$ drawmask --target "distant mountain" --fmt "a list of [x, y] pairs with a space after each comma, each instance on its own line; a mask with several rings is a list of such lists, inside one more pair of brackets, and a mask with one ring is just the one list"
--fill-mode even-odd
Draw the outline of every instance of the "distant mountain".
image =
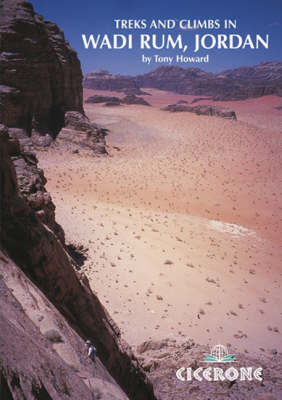
[[212, 73], [209, 73], [197, 68], [183, 68], [176, 66], [162, 66], [146, 74], [137, 76], [136, 79], [137, 84], [141, 87], [154, 88], [171, 91], [184, 94], [187, 93], [195, 93], [196, 91], [200, 94], [205, 94], [208, 87], [209, 83], [214, 77]]
[[134, 77], [130, 76], [116, 75], [112, 75], [107, 71], [95, 71], [90, 73], [85, 76], [83, 85], [87, 88], [106, 90], [116, 90], [120, 91], [131, 87], [140, 88], [154, 88], [171, 91], [182, 94], [202, 95], [210, 97], [215, 100], [236, 100], [245, 99], [251, 97], [258, 97], [270, 94], [276, 94], [282, 97], [282, 62], [269, 61], [261, 63], [258, 65], [250, 67], [242, 67], [231, 70], [227, 70], [217, 74], [206, 72], [198, 68], [184, 68], [176, 66], [162, 66], [148, 73]]
[[90, 88], [98, 90], [121, 91], [123, 91], [123, 89], [127, 89], [138, 88], [135, 77], [131, 76], [121, 75], [114, 75], [110, 74], [107, 70], [95, 70], [85, 75], [83, 82], [83, 86], [86, 88]]

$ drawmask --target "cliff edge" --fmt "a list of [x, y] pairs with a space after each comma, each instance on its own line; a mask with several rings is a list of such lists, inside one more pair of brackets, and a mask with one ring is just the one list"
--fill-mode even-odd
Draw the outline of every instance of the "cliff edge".
[[[28, 1], [20, 0], [1, 0], [0, 5], [0, 109], [0, 121], [9, 127], [23, 129], [26, 135], [31, 138], [34, 145], [41, 147], [48, 147], [57, 136], [63, 127], [68, 125], [69, 118], [65, 117], [66, 113], [76, 113], [87, 125], [87, 138], [82, 132], [80, 124], [72, 128], [75, 132], [76, 139], [82, 147], [87, 148], [97, 153], [106, 153], [104, 136], [103, 132], [90, 122], [84, 113], [82, 102], [82, 75], [80, 63], [76, 53], [65, 39], [63, 31], [54, 23], [47, 21], [34, 12], [32, 5]], [[72, 139], [72, 132], [70, 132], [70, 142]]]
[[[50, 195], [45, 188], [46, 181], [43, 171], [38, 168], [36, 156], [33, 151], [34, 144], [44, 146], [55, 139], [65, 125], [68, 129], [62, 134], [66, 141], [76, 140], [76, 144], [99, 153], [104, 151], [104, 132], [90, 123], [82, 109], [82, 78], [79, 60], [64, 38], [63, 32], [53, 23], [45, 21], [33, 11], [31, 4], [23, 0], [5, 0], [0, 3], [1, 56], [0, 61], [0, 288], [0, 399], [89, 399], [122, 400], [127, 398], [136, 400], [155, 399], [151, 383], [126, 342], [121, 338], [120, 331], [88, 284], [87, 278], [77, 271], [77, 265], [68, 252], [66, 247], [63, 228], [55, 221], [55, 208]], [[98, 350], [97, 364], [93, 365], [84, 355], [83, 341], [90, 337]], [[70, 137], [66, 138], [69, 129]]]

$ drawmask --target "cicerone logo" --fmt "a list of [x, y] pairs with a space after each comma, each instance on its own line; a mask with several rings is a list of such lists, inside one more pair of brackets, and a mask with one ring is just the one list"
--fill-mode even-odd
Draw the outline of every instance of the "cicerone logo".
[[211, 350], [211, 353], [209, 354], [205, 354], [204, 362], [213, 362], [220, 363], [224, 362], [225, 363], [230, 362], [234, 362], [236, 361], [235, 356], [235, 354], [229, 354], [227, 349], [228, 348], [220, 344], [219, 345], [215, 345]]
[[[256, 380], [261, 381], [263, 380], [262, 373], [263, 371], [261, 367], [256, 368], [252, 367], [241, 367], [237, 368], [233, 366], [224, 369], [220, 367], [212, 367], [210, 366], [206, 368], [200, 367], [196, 369], [181, 367], [176, 372], [176, 377], [181, 381], [191, 381], [194, 379], [201, 381], [205, 380], [210, 381], [233, 381], [237, 380], [244, 381], [248, 380], [249, 381]], [[229, 353], [226, 346], [219, 344], [212, 347], [210, 353], [206, 353], [202, 362], [207, 363], [232, 363], [236, 362], [235, 354]]]

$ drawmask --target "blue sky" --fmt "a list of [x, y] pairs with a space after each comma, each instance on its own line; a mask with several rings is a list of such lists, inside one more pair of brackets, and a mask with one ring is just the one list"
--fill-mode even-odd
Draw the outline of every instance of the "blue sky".
[[[56, 0], [31, 0], [36, 12], [43, 15], [45, 19], [56, 22], [65, 33], [66, 38], [77, 52], [81, 62], [83, 72], [86, 73], [94, 69], [106, 69], [113, 73], [129, 74], [133, 75], [150, 71], [161, 64], [155, 64], [147, 65], [141, 62], [141, 54], [150, 55], [156, 54], [174, 56], [182, 53], [175, 50], [140, 50], [137, 40], [140, 34], [149, 33], [148, 31], [140, 31], [116, 30], [114, 24], [114, 19], [145, 19], [149, 22], [153, 19], [198, 19], [202, 20], [207, 19], [237, 19], [237, 30], [201, 30], [180, 31], [187, 42], [193, 47], [194, 35], [209, 33], [215, 34], [222, 33], [251, 34], [270, 35], [270, 44], [269, 49], [219, 50], [202, 50], [201, 55], [210, 54], [210, 60], [209, 64], [176, 64], [182, 66], [199, 67], [208, 71], [216, 72], [245, 65], [253, 65], [263, 61], [274, 60], [282, 60], [282, 0], [258, 0], [254, 1], [240, 0], [235, 1], [217, 0], [176, 0], [170, 1], [150, 0], [98, 0]], [[85, 49], [81, 37], [83, 33], [87, 35], [92, 34], [105, 34], [112, 35], [116, 33], [133, 34], [136, 41], [133, 49], [114, 50], [104, 49]], [[179, 31], [160, 30], [156, 31], [151, 30], [150, 33], [177, 35]]]

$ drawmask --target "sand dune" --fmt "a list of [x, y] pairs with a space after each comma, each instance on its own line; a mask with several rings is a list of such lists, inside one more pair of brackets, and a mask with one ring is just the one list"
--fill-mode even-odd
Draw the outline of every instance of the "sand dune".
[[[88, 248], [88, 259], [83, 269], [89, 278], [92, 286], [120, 326], [128, 343], [137, 344], [149, 338], [172, 337], [176, 338], [191, 337], [202, 344], [229, 343], [236, 349], [258, 352], [274, 348], [281, 349], [282, 313], [278, 306], [281, 298], [281, 229], [282, 172], [280, 131], [281, 112], [273, 107], [282, 104], [282, 100], [274, 96], [231, 103], [240, 121], [229, 121], [214, 117], [197, 116], [189, 113], [170, 113], [159, 110], [160, 106], [191, 97], [150, 90], [153, 95], [146, 98], [154, 107], [132, 106], [108, 107], [86, 104], [85, 109], [90, 119], [110, 129], [108, 140], [110, 156], [97, 158], [68, 153], [58, 147], [38, 154], [48, 180], [47, 188], [52, 194], [55, 203], [57, 219], [64, 227], [68, 241], [80, 243]], [[87, 90], [86, 97], [95, 91]]]

